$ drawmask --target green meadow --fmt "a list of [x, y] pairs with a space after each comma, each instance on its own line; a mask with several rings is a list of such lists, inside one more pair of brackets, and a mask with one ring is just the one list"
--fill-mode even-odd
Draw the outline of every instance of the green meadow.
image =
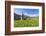
[[38, 18], [33, 18], [35, 19], [27, 20], [14, 20], [14, 27], [37, 27], [39, 23]]

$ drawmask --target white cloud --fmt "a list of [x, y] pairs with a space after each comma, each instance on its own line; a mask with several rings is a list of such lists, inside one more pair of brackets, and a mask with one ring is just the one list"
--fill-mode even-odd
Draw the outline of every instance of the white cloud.
[[17, 14], [22, 15], [22, 13], [21, 12], [17, 13], [19, 12], [14, 12]]
[[[26, 15], [32, 17], [37, 17], [39, 15], [37, 14], [29, 14], [25, 12], [24, 11], [24, 15]], [[22, 12], [18, 12], [20, 13], [16, 12], [16, 14], [22, 15]]]
[[31, 17], [35, 17], [39, 15], [37, 14], [31, 14], [25, 13], [23, 14]]

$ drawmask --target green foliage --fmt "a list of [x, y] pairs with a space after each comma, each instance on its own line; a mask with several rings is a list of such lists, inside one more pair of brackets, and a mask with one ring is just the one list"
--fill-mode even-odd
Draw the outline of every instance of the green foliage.
[[26, 20], [14, 20], [14, 27], [34, 27], [38, 26], [39, 23], [38, 18], [34, 18], [36, 19]]

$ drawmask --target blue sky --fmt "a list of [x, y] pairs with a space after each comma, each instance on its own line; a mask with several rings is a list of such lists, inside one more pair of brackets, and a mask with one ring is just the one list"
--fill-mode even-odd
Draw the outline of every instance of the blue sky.
[[14, 13], [21, 15], [22, 15], [22, 11], [23, 13], [23, 14], [28, 16], [33, 17], [39, 16], [39, 9], [30, 9], [18, 8], [14, 8]]

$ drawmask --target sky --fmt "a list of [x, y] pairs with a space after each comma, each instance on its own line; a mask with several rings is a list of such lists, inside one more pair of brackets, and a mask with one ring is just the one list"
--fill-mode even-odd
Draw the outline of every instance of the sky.
[[14, 8], [14, 13], [21, 15], [22, 15], [22, 11], [23, 13], [23, 14], [28, 16], [33, 17], [39, 16], [39, 9], [31, 9], [19, 8]]

